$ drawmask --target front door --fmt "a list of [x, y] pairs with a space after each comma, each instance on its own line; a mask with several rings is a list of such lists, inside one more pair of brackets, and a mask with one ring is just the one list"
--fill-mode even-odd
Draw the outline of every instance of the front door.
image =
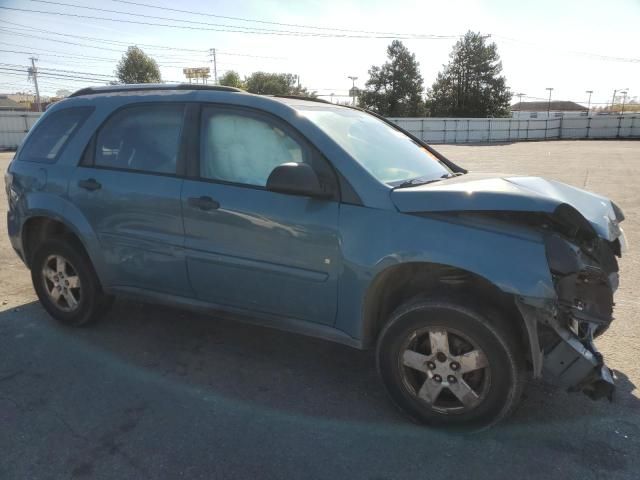
[[318, 173], [325, 187], [337, 193], [334, 174], [321, 156], [300, 136], [278, 120], [250, 110], [238, 108], [203, 106], [200, 118], [199, 178], [185, 180], [182, 195], [187, 263], [190, 280], [198, 298], [219, 305], [325, 324], [333, 324], [336, 310], [337, 279], [340, 263], [337, 226], [339, 210], [338, 198], [318, 199], [270, 192], [265, 189], [267, 178], [274, 167], [287, 162], [309, 162]]
[[183, 180], [176, 175], [185, 104], [149, 104], [126, 107], [113, 114], [99, 129], [80, 168], [76, 169], [70, 182], [69, 193], [74, 204], [80, 208], [98, 236], [108, 274], [108, 286], [132, 287], [187, 296], [191, 295], [186, 269], [183, 246], [184, 232], [182, 221], [180, 196]]

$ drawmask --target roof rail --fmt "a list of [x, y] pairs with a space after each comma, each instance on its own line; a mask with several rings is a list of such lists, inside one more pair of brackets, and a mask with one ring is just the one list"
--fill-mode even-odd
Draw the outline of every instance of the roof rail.
[[68, 97], [75, 97], [87, 95], [106, 93], [129, 92], [163, 90], [203, 90], [216, 91], [239, 92], [243, 92], [243, 90], [233, 87], [213, 85], [193, 84], [169, 84], [150, 83], [146, 84], [131, 84], [113, 85], [94, 87], [88, 87], [78, 90]]
[[315, 102], [328, 104], [332, 104], [333, 103], [326, 100], [315, 97], [306, 96], [302, 95], [269, 95], [278, 98], [295, 99], [300, 100], [311, 101]]

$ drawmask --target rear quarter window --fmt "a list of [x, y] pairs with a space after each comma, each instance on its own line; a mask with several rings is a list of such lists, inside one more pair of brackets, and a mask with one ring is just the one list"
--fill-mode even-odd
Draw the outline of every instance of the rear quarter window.
[[93, 107], [73, 107], [57, 111], [49, 114], [38, 123], [21, 150], [18, 160], [22, 161], [52, 164], [56, 162], [66, 146], [73, 136], [88, 117], [94, 111]]

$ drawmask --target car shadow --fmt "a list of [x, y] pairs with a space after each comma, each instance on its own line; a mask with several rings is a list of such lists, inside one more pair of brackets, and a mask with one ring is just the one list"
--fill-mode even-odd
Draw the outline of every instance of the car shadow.
[[[24, 315], [58, 336], [61, 347], [71, 349], [79, 343], [82, 348], [77, 350], [79, 356], [96, 353], [102, 361], [112, 363], [119, 373], [130, 368], [145, 376], [159, 376], [179, 387], [195, 387], [200, 391], [252, 409], [276, 411], [292, 416], [302, 416], [342, 421], [395, 425], [408, 425], [404, 417], [399, 414], [388, 399], [376, 372], [374, 352], [360, 351], [341, 345], [299, 335], [171, 308], [123, 300], [118, 300], [111, 311], [98, 323], [89, 327], [72, 329], [58, 325], [34, 302], [0, 313], [0, 330], [4, 324], [4, 316]], [[623, 372], [616, 372], [618, 386], [613, 406], [606, 401], [595, 402], [578, 393], [568, 393], [546, 383], [530, 382], [525, 391], [523, 402], [510, 421], [487, 434], [495, 440], [497, 435], [508, 438], [524, 429], [530, 434], [535, 425], [556, 424], [560, 429], [569, 424], [580, 424], [585, 417], [613, 418], [624, 414], [621, 409], [640, 412], [640, 402], [633, 392], [636, 387]]]

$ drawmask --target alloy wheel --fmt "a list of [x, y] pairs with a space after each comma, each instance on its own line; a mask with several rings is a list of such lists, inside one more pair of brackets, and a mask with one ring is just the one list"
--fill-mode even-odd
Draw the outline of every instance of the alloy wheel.
[[491, 378], [489, 365], [486, 354], [467, 336], [461, 332], [442, 327], [430, 327], [413, 332], [405, 341], [399, 359], [403, 382], [409, 393], [435, 411], [447, 414], [463, 413], [472, 410], [480, 404], [486, 395], [490, 385]]
[[77, 309], [80, 304], [82, 292], [80, 279], [76, 270], [70, 262], [60, 255], [49, 255], [44, 263], [42, 270], [42, 277], [46, 293], [53, 304], [62, 311], [67, 312], [71, 312]]

